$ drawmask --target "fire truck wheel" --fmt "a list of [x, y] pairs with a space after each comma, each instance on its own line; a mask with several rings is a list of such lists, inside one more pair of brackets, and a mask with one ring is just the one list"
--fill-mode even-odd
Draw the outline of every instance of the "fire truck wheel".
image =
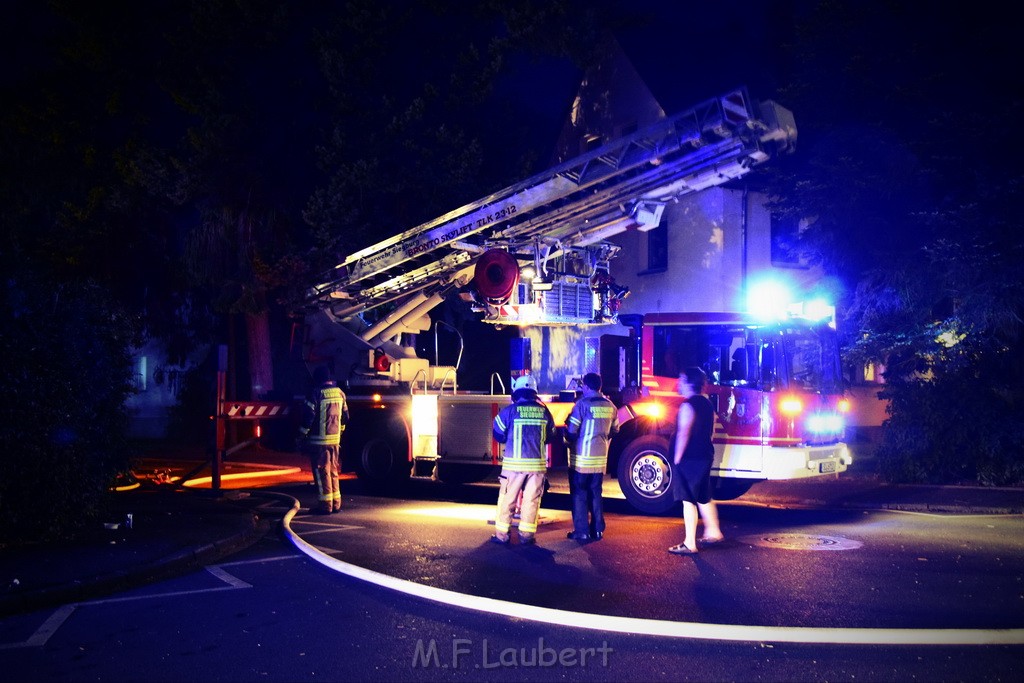
[[356, 462], [358, 476], [370, 485], [381, 486], [393, 484], [407, 479], [410, 473], [410, 466], [408, 456], [408, 440], [404, 429], [400, 426], [390, 425], [386, 427], [382, 425], [380, 429], [371, 429], [360, 445]]
[[656, 435], [646, 435], [637, 438], [625, 446], [619, 458], [617, 473], [619, 485], [628, 502], [639, 511], [651, 514], [660, 514], [668, 511], [677, 505], [672, 496], [672, 473], [669, 461], [669, 444], [666, 438]]

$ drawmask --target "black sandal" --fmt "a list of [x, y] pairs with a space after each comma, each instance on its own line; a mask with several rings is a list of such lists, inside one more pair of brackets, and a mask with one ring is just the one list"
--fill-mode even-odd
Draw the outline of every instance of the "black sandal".
[[688, 555], [697, 554], [698, 550], [692, 550], [683, 544], [679, 544], [669, 548], [668, 551], [669, 553], [681, 555]]

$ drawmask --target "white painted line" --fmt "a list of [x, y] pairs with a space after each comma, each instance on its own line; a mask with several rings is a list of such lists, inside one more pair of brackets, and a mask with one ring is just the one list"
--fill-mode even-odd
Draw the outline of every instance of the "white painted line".
[[304, 533], [309, 536], [317, 534], [330, 533], [337, 531], [341, 531], [358, 529], [362, 529], [364, 527], [345, 525], [339, 525], [329, 528], [322, 528]]
[[333, 528], [335, 525], [329, 522], [320, 521], [316, 518], [301, 518], [295, 521], [299, 524], [314, 526], [319, 526], [327, 528]]
[[229, 585], [235, 588], [251, 588], [252, 585], [230, 574], [220, 567], [218, 566], [207, 566], [206, 570]]
[[725, 641], [762, 642], [786, 642], [816, 644], [923, 645], [1024, 645], [1024, 629], [886, 629], [852, 628], [779, 627], [667, 621], [572, 612], [468, 595], [400, 579], [338, 560], [325, 554], [296, 535], [289, 525], [295, 511], [294, 507], [283, 519], [283, 527], [288, 538], [299, 550], [317, 562], [351, 577], [406, 594], [441, 603], [477, 611], [552, 624], [601, 631], [678, 638]]
[[286, 555], [284, 556], [278, 556], [255, 559], [244, 560], [222, 563], [214, 566], [225, 567], [238, 566], [252, 564], [259, 564], [267, 562], [271, 562], [287, 560], [294, 560], [299, 558], [295, 555]]
[[43, 647], [52, 635], [70, 616], [76, 608], [76, 604], [69, 604], [61, 607], [52, 614], [29, 638], [24, 641], [12, 643], [0, 643], [0, 650], [9, 649], [14, 649], [30, 647]]
[[250, 584], [234, 577], [216, 566], [209, 566], [204, 568], [214, 576], [229, 585], [204, 589], [197, 589], [132, 596], [109, 598], [77, 603], [81, 605], [92, 605], [125, 602], [147, 599], [193, 595], [252, 587]]
[[185, 596], [202, 594], [232, 590], [252, 586], [229, 586], [231, 585], [211, 588], [177, 591], [136, 596], [131, 596], [103, 599], [77, 603], [79, 605], [96, 605], [118, 603], [159, 598]]
[[218, 566], [205, 567], [208, 572], [228, 585], [209, 589], [202, 589], [102, 599], [64, 605], [59, 608], [25, 641], [18, 643], [0, 643], [0, 650], [28, 647], [41, 647], [45, 645], [53, 634], [71, 615], [77, 607], [143, 600], [148, 599], [200, 594], [205, 593], [246, 588], [251, 588], [252, 585], [230, 574]]
[[75, 609], [75, 604], [63, 606], [47, 619], [33, 635], [26, 641], [26, 645], [35, 647], [44, 645], [50, 637], [71, 615]]

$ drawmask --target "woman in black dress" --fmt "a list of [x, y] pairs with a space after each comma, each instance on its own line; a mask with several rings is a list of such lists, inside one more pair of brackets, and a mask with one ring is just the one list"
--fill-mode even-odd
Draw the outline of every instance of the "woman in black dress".
[[693, 554], [697, 552], [696, 531], [699, 514], [705, 525], [701, 541], [708, 544], [720, 542], [723, 538], [718, 519], [717, 508], [711, 496], [710, 472], [714, 455], [712, 440], [715, 416], [711, 402], [700, 393], [706, 381], [706, 375], [700, 368], [692, 367], [681, 371], [676, 389], [685, 398], [678, 411], [676, 435], [673, 454], [673, 492], [675, 499], [682, 501], [685, 534], [683, 543], [670, 547], [669, 552], [676, 554]]

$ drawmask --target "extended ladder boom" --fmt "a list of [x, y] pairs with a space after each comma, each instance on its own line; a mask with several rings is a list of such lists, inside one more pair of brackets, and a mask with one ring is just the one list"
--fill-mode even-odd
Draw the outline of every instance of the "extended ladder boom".
[[424, 290], [466, 284], [462, 277], [484, 251], [498, 246], [514, 254], [533, 254], [540, 244], [560, 250], [592, 244], [635, 225], [647, 230], [656, 225], [664, 201], [738, 178], [773, 154], [787, 150], [795, 143], [796, 131], [791, 112], [769, 101], [755, 107], [744, 89], [736, 89], [532, 177], [353, 254], [325, 275], [325, 281], [313, 288], [310, 299], [327, 308], [338, 318], [395, 301]]

